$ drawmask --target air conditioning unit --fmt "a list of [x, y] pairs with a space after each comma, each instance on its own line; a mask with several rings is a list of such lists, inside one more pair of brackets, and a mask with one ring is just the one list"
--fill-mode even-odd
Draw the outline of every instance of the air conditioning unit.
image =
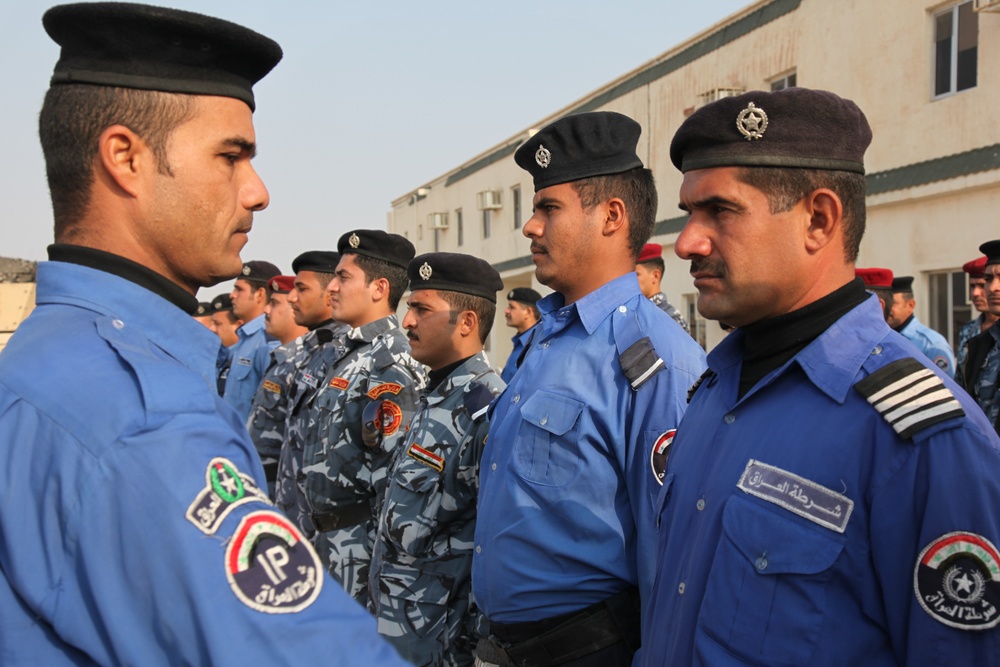
[[700, 105], [706, 105], [724, 98], [741, 95], [746, 91], [742, 88], [715, 88], [700, 95]]
[[432, 229], [447, 229], [449, 225], [447, 212], [430, 213], [428, 217], [429, 227]]
[[973, 10], [977, 12], [1000, 12], [1000, 0], [974, 0]]
[[478, 193], [477, 198], [478, 210], [493, 210], [502, 208], [501, 197], [501, 191], [487, 190]]

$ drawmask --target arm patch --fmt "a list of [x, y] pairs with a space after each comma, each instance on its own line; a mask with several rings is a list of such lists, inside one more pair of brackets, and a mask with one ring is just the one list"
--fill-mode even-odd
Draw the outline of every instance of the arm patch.
[[855, 389], [873, 406], [903, 439], [911, 439], [917, 432], [946, 420], [965, 416], [965, 412], [953, 394], [944, 384], [940, 378], [912, 357], [896, 361], [882, 368], [854, 385]]

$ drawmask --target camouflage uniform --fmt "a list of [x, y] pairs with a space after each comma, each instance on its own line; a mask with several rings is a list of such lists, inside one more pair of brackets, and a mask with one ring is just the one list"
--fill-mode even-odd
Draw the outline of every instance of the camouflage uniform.
[[288, 381], [294, 374], [297, 362], [296, 351], [300, 345], [301, 337], [269, 352], [272, 360], [252, 401], [246, 427], [264, 468], [269, 498], [274, 498], [277, 466], [285, 431], [287, 412], [286, 400]]
[[275, 503], [297, 526], [310, 539], [315, 531], [309, 518], [309, 512], [305, 499], [304, 475], [301, 470], [304, 438], [308, 431], [312, 402], [329, 368], [345, 354], [344, 338], [350, 327], [332, 320], [311, 331], [299, 339], [301, 360], [287, 384], [287, 422], [279, 458], [275, 494]]
[[672, 318], [682, 327], [684, 331], [690, 334], [690, 328], [688, 323], [679, 310], [670, 304], [666, 296], [663, 292], [658, 292], [648, 299]]
[[[411, 358], [408, 340], [393, 315], [349, 331], [345, 340], [344, 354], [331, 368], [313, 402], [310, 427], [304, 440], [303, 465], [307, 505], [317, 531], [311, 539], [329, 571], [357, 601], [367, 604], [368, 572], [375, 532], [374, 513], [378, 495], [385, 489], [386, 470], [394, 446], [402, 435], [401, 424], [414, 414], [418, 396], [425, 383], [425, 368]], [[378, 447], [366, 447], [361, 434], [364, 409], [376, 399], [384, 399], [391, 420]]]
[[964, 367], [967, 357], [968, 351], [967, 346], [970, 339], [978, 335], [983, 331], [981, 329], [985, 315], [981, 314], [979, 316], [963, 325], [960, 329], [957, 336], [956, 351], [956, 369], [960, 369]]
[[964, 366], [956, 376], [959, 383], [976, 401], [983, 410], [990, 422], [1000, 434], [1000, 391], [998, 391], [998, 375], [1000, 375], [1000, 321], [992, 325], [987, 331], [973, 337], [968, 344], [968, 358]]
[[396, 451], [390, 470], [388, 485], [379, 515], [379, 533], [375, 543], [369, 587], [379, 630], [405, 658], [416, 665], [451, 667], [473, 665], [474, 629], [480, 614], [470, 599], [472, 555], [478, 488], [478, 468], [488, 429], [486, 411], [494, 396], [502, 392], [505, 384], [491, 368], [484, 352], [467, 359], [435, 388], [421, 397], [419, 410], [406, 432], [405, 444]]

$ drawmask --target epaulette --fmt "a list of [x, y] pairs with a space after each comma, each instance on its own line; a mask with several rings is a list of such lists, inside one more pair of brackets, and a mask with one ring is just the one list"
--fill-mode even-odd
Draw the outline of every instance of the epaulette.
[[665, 363], [656, 351], [649, 337], [642, 334], [636, 313], [621, 306], [615, 314], [613, 325], [615, 340], [619, 354], [618, 361], [633, 390], [637, 390], [658, 372], [666, 368]]
[[855, 384], [854, 388], [884, 417], [901, 438], [908, 439], [920, 431], [943, 421], [965, 416], [965, 412], [953, 394], [936, 374], [913, 358], [904, 358], [891, 363]]
[[708, 368], [695, 382], [687, 391], [687, 402], [689, 405], [695, 393], [705, 380], [715, 376], [715, 372]]
[[479, 382], [472, 382], [466, 389], [463, 399], [463, 405], [465, 410], [472, 420], [476, 421], [486, 414], [491, 403], [495, 397], [487, 385]]

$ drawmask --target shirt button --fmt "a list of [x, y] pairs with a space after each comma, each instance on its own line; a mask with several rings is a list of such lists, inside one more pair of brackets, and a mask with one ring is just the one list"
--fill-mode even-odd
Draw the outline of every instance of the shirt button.
[[697, 501], [696, 506], [699, 511], [704, 510], [706, 504], [704, 499], [702, 498]]
[[547, 417], [543, 417], [540, 421], [540, 425], [545, 426], [547, 423]]
[[627, 307], [623, 305], [621, 305], [620, 307], [619, 305], [618, 311], [623, 314], [627, 312]]
[[768, 562], [766, 558], [766, 554], [759, 557], [755, 562], [755, 567], [759, 570], [757, 571], [762, 571], [766, 569], [768, 565]]
[[515, 404], [519, 402], [520, 396], [519, 394], [515, 394], [512, 399], [512, 402], [515, 403]]
[[683, 595], [685, 591], [685, 587], [686, 587], [684, 582], [681, 582], [678, 587], [678, 594]]
[[481, 546], [479, 545], [478, 544], [475, 548], [475, 550], [477, 553], [481, 553]]
[[546, 341], [541, 344], [541, 348], [543, 349], [547, 349], [548, 348], [550, 343], [549, 341]]
[[883, 347], [879, 344], [872, 350], [871, 354], [874, 355], [879, 355], [883, 352]]
[[115, 318], [112, 322], [112, 326], [117, 329], [120, 330], [124, 328], [124, 323], [120, 320]]
[[734, 414], [732, 413], [727, 413], [724, 417], [724, 422], [727, 424], [731, 424], [735, 422], [736, 418]]

